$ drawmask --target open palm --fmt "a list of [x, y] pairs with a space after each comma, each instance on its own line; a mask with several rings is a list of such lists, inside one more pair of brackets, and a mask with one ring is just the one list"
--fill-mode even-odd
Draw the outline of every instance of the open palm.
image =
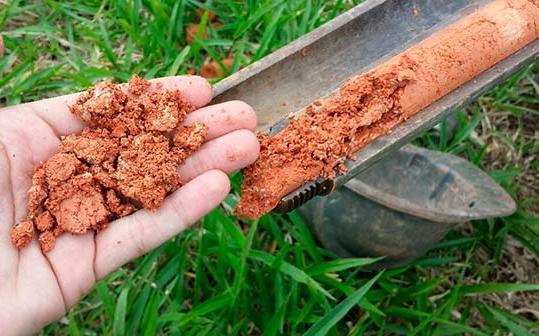
[[141, 210], [131, 215], [112, 222], [109, 228], [96, 235], [92, 232], [82, 235], [65, 234], [57, 237], [55, 248], [44, 256], [36, 239], [27, 247], [19, 250], [12, 246], [9, 235], [11, 227], [25, 218], [27, 194], [30, 185], [34, 166], [57, 152], [61, 136], [80, 131], [85, 126], [69, 112], [68, 105], [76, 100], [76, 94], [0, 109], [0, 330], [3, 335], [35, 332], [48, 323], [60, 317], [86, 293], [91, 289], [94, 283], [128, 261], [149, 251], [189, 226], [222, 201], [229, 191], [229, 181], [226, 173], [239, 169], [253, 162], [258, 155], [259, 145], [253, 132], [256, 126], [256, 117], [254, 111], [244, 103], [236, 101], [201, 108], [211, 100], [211, 87], [204, 79], [194, 76], [181, 76], [158, 79], [165, 89], [177, 88], [199, 109], [188, 116], [186, 123], [201, 121], [209, 127], [207, 142], [178, 169], [185, 185], [168, 197], [160, 209], [155, 212]]

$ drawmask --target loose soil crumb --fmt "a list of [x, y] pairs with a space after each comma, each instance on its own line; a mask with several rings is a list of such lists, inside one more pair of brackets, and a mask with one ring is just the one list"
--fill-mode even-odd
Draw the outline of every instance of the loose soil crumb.
[[319, 177], [331, 178], [346, 171], [344, 160], [379, 136], [389, 133], [391, 129], [456, 88], [539, 37], [539, 9], [530, 0], [497, 0], [365, 74], [351, 78], [333, 95], [313, 102], [301, 116], [292, 118], [286, 128], [272, 137], [260, 133], [261, 149], [259, 160], [244, 170], [245, 181], [242, 187], [242, 196], [236, 211], [241, 216], [254, 218], [270, 211], [276, 206], [281, 198], [303, 184]]
[[193, 123], [195, 124], [181, 127], [179, 131], [174, 134], [173, 140], [174, 146], [172, 150], [174, 154], [174, 156], [183, 162], [189, 156], [200, 147], [200, 143], [202, 143], [207, 137], [208, 131], [207, 127], [203, 124], [199, 123]]
[[213, 11], [208, 11], [206, 9], [202, 8], [198, 8], [197, 11], [197, 19], [200, 21], [206, 11], [208, 12], [208, 20], [209, 22], [213, 22], [216, 21], [217, 17], [216, 13], [212, 12]]
[[159, 207], [166, 195], [172, 190], [176, 189], [180, 184], [180, 178], [178, 173], [176, 172], [177, 160], [170, 151], [169, 141], [165, 136], [148, 133], [135, 136], [129, 142], [125, 150], [119, 154], [116, 172], [112, 176], [113, 180], [118, 183], [118, 191], [125, 196], [140, 201], [145, 208], [153, 210]]
[[54, 219], [49, 211], [44, 211], [36, 217], [35, 222], [36, 228], [37, 226], [38, 231], [42, 232], [47, 231], [53, 229], [53, 227], [55, 223]]
[[213, 60], [203, 66], [200, 71], [200, 76], [209, 79], [218, 78], [222, 78], [226, 76], [226, 72], [231, 71], [234, 61], [234, 56], [229, 56], [221, 61], [225, 69], [217, 62]]
[[119, 139], [112, 137], [109, 131], [105, 129], [85, 129], [79, 134], [68, 135], [62, 139], [61, 148], [63, 152], [73, 153], [76, 159], [93, 165], [98, 165], [117, 156], [120, 149]]
[[151, 84], [147, 81], [138, 76], [134, 76], [130, 81], [128, 84], [128, 92], [134, 95], [140, 95], [147, 91]]
[[18, 247], [25, 246], [29, 244], [33, 237], [34, 233], [34, 225], [32, 220], [24, 220], [13, 227], [11, 234], [11, 239], [14, 245]]
[[55, 238], [54, 234], [50, 231], [45, 231], [39, 234], [39, 240], [40, 246], [43, 252], [46, 253], [53, 249], [53, 248], [55, 244]]
[[135, 75], [126, 88], [106, 82], [97, 85], [81, 95], [75, 104], [69, 108], [73, 113], [92, 127], [84, 129], [81, 133], [69, 135], [62, 138], [59, 152], [35, 168], [28, 194], [28, 217], [12, 229], [11, 240], [16, 247], [21, 248], [29, 244], [36, 232], [43, 252], [49, 252], [54, 246], [56, 237], [64, 233], [81, 234], [105, 229], [112, 220], [128, 215], [141, 208], [155, 210], [160, 206], [166, 196], [182, 185], [176, 167], [201, 146], [207, 136], [207, 127], [199, 122], [188, 126], [179, 126], [194, 108], [181, 94], [178, 90], [158, 92], [144, 79]]
[[[198, 32], [199, 26], [199, 24], [190, 24], [186, 27], [186, 31], [185, 40], [187, 44], [192, 44], [195, 40]], [[208, 35], [207, 34], [207, 29], [202, 30], [201, 38], [203, 39], [207, 39]]]

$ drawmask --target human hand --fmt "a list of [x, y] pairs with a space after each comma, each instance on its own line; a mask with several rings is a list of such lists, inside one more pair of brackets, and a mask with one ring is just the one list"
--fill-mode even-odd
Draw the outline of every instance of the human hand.
[[27, 192], [30, 186], [34, 167], [58, 151], [61, 136], [82, 131], [84, 126], [69, 110], [68, 106], [75, 102], [77, 94], [69, 95], [6, 108], [0, 110], [0, 330], [3, 335], [34, 333], [48, 323], [60, 317], [93, 287], [94, 283], [130, 260], [149, 251], [188, 227], [221, 202], [229, 192], [230, 186], [226, 173], [239, 169], [253, 162], [258, 155], [259, 145], [254, 132], [256, 125], [256, 116], [251, 107], [244, 103], [236, 101], [200, 108], [211, 101], [211, 87], [203, 78], [194, 76], [165, 77], [151, 82], [161, 82], [163, 89], [177, 89], [199, 109], [189, 114], [185, 123], [202, 122], [209, 127], [207, 142], [178, 169], [184, 185], [168, 197], [160, 208], [154, 212], [143, 210], [110, 223], [108, 228], [96, 234], [92, 232], [82, 235], [65, 234], [58, 237], [54, 248], [44, 256], [35, 237], [28, 247], [18, 250], [10, 242], [10, 231], [13, 225], [26, 217]]

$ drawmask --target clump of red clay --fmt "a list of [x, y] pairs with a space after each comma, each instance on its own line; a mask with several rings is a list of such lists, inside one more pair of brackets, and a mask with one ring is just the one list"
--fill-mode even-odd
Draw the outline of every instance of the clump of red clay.
[[213, 60], [203, 66], [200, 71], [200, 76], [208, 79], [221, 78], [225, 77], [227, 73], [231, 71], [234, 61], [234, 56], [230, 56], [226, 58], [221, 61], [223, 67], [217, 62]]
[[272, 137], [260, 134], [261, 149], [258, 161], [244, 170], [245, 181], [242, 187], [243, 194], [237, 209], [238, 213], [246, 217], [257, 217], [275, 207], [280, 198], [295, 189], [299, 184], [315, 179], [319, 176], [334, 178], [337, 173], [345, 173], [344, 160], [357, 150], [405, 119], [400, 109], [399, 101], [405, 86], [414, 79], [415, 61], [406, 59], [391, 70], [381, 75], [369, 74], [352, 78], [341, 88], [338, 94], [328, 100], [318, 100], [309, 105], [305, 114], [290, 121], [286, 129]]
[[[188, 44], [192, 44], [196, 39], [199, 27], [199, 24], [190, 24], [186, 27], [186, 31], [185, 42]], [[207, 36], [207, 31], [208, 30], [204, 29], [201, 34], [201, 38], [203, 39], [207, 39], [208, 35]]]
[[242, 197], [235, 211], [243, 217], [256, 218], [272, 210], [282, 197], [309, 181], [315, 180], [319, 177], [334, 178], [336, 173], [345, 173], [344, 160], [376, 138], [389, 132], [397, 125], [427, 106], [539, 37], [539, 13], [538, 0], [494, 0], [485, 7], [444, 29], [365, 74], [351, 78], [333, 95], [312, 103], [301, 116], [293, 118], [285, 129], [273, 136], [260, 135], [261, 145], [260, 157], [254, 164], [244, 170], [245, 181], [242, 187]]
[[154, 210], [160, 206], [167, 195], [182, 185], [176, 167], [201, 146], [207, 135], [207, 127], [199, 123], [187, 126], [179, 126], [190, 112], [194, 110], [193, 106], [183, 98], [178, 90], [158, 91], [147, 81], [135, 75], [126, 89], [104, 81], [80, 96], [76, 103], [70, 107], [72, 113], [91, 126], [80, 133], [63, 137], [59, 152], [35, 168], [28, 196], [28, 214], [26, 219], [15, 226], [11, 232], [11, 241], [18, 249], [28, 245], [36, 233], [43, 252], [49, 252], [54, 246], [56, 237], [62, 233], [83, 234], [92, 230], [99, 231], [107, 227], [109, 222], [143, 208]]

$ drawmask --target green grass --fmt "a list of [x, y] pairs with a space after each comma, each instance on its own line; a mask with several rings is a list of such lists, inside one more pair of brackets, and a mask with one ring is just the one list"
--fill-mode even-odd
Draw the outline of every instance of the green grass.
[[[441, 141], [433, 142], [427, 134], [416, 141], [422, 145], [463, 156], [486, 171], [511, 193], [519, 205], [518, 213], [507, 218], [479, 221], [452, 232], [426, 256], [407, 266], [378, 273], [365, 271], [373, 259], [339, 259], [319, 246], [297, 214], [264, 216], [259, 221], [241, 221], [231, 214], [236, 198], [234, 194], [202, 220], [200, 224], [102, 280], [65, 318], [46, 327], [42, 334], [102, 335], [166, 334], [177, 335], [301, 335], [360, 335], [364, 334], [439, 335], [469, 334], [474, 335], [530, 335], [539, 332], [539, 322], [533, 314], [513, 311], [524, 306], [526, 295], [536, 295], [539, 287], [505, 269], [522, 268], [522, 257], [510, 252], [516, 238], [524, 247], [518, 253], [539, 256], [539, 218], [533, 215], [539, 203], [529, 183], [537, 183], [539, 142], [535, 133], [539, 103], [536, 65], [523, 70], [460, 113], [457, 136], [449, 141], [442, 131]], [[127, 80], [132, 73], [144, 74], [147, 78], [178, 74], [198, 69], [209, 59], [221, 60], [235, 54], [234, 71], [258, 59], [327, 21], [360, 1], [311, 1], [289, 0], [265, 1], [212, 1], [205, 5], [197, 1], [125, 1], [121, 0], [68, 2], [47, 0], [33, 3], [10, 1], [0, 3], [0, 26], [6, 45], [6, 56], [0, 60], [0, 104], [13, 104], [81, 90], [101, 79]], [[203, 6], [216, 12], [222, 25], [218, 30], [209, 26], [210, 38], [186, 47], [184, 40], [184, 26], [197, 20], [196, 9]], [[533, 280], [537, 269], [524, 268], [524, 275]], [[236, 193], [239, 179], [236, 174], [233, 178]]]

